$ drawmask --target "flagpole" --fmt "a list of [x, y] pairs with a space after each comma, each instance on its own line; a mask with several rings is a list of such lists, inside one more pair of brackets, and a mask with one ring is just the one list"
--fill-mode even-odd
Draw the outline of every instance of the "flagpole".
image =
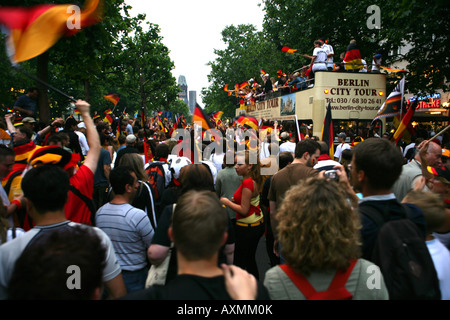
[[77, 102], [77, 100], [58, 89], [40, 79], [30, 74], [17, 65], [12, 65], [13, 68], [26, 76], [38, 82], [52, 90], [67, 98], [73, 102]]
[[433, 137], [428, 140], [428, 141], [432, 141], [433, 140], [442, 134], [449, 129], [450, 129], [450, 125], [448, 126], [440, 132]]

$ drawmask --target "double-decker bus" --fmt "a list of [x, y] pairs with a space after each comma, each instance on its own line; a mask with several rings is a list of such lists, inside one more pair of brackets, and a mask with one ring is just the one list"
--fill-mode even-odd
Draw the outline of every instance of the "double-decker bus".
[[[346, 132], [348, 141], [357, 136], [360, 136], [365, 139], [373, 134], [368, 132], [372, 122], [386, 98], [386, 75], [381, 73], [345, 72], [337, 72], [317, 71], [315, 75], [314, 82], [305, 89], [283, 95], [275, 93], [272, 98], [268, 97], [264, 100], [245, 106], [245, 109], [237, 109], [236, 116], [244, 113], [257, 119], [282, 121], [287, 120], [298, 120], [300, 131], [305, 135], [321, 137], [322, 129], [328, 105], [331, 105], [334, 135], [340, 132]], [[380, 134], [384, 128], [381, 126], [378, 133]]]

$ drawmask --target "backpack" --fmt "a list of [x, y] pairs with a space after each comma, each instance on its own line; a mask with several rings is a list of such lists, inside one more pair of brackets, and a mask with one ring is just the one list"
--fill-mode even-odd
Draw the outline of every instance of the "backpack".
[[165, 183], [166, 185], [165, 176], [165, 171], [163, 166], [164, 162], [155, 161], [150, 163], [146, 170], [148, 177], [148, 182], [153, 192], [153, 197], [156, 203], [160, 201], [165, 190]]
[[280, 265], [281, 269], [284, 271], [306, 298], [308, 300], [351, 300], [354, 296], [344, 287], [347, 281], [358, 260], [354, 259], [351, 262], [350, 266], [345, 271], [339, 270], [336, 273], [330, 284], [329, 288], [325, 291], [317, 292], [314, 288], [304, 276], [295, 272], [290, 266], [286, 265]]
[[381, 213], [373, 207], [365, 206], [365, 208], [371, 208], [371, 210], [363, 213], [375, 223], [379, 228], [371, 260], [375, 264], [379, 266], [389, 293], [389, 300], [440, 300], [441, 296], [437, 274], [433, 261], [427, 247], [423, 234], [415, 223], [408, 218], [409, 208], [402, 204], [404, 211], [401, 219], [393, 220], [389, 220], [389, 211], [388, 206], [385, 206], [384, 212]]

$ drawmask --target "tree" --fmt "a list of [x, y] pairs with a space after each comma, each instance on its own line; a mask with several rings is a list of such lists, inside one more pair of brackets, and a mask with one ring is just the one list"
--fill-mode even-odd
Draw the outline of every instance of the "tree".
[[242, 25], [234, 26], [232, 25], [225, 28], [222, 32], [222, 39], [226, 46], [225, 50], [213, 50], [218, 57], [215, 61], [208, 62], [211, 67], [211, 72], [208, 76], [209, 83], [212, 83], [210, 87], [202, 90], [202, 96], [203, 100], [206, 105], [206, 111], [211, 112], [219, 110], [224, 111], [224, 116], [230, 117], [234, 117], [236, 105], [236, 98], [227, 96], [223, 89], [227, 83], [233, 89], [235, 84], [240, 84], [252, 78], [261, 84], [260, 70], [263, 69], [267, 72], [274, 74], [284, 65], [287, 60], [283, 58], [282, 51], [278, 52], [274, 44], [266, 40], [262, 32], [258, 32], [254, 25]]
[[136, 28], [135, 33], [131, 36], [125, 37], [121, 42], [121, 53], [117, 55], [114, 68], [118, 71], [112, 74], [111, 77], [122, 92], [127, 92], [130, 99], [134, 101], [139, 107], [140, 111], [142, 107], [145, 113], [149, 110], [169, 110], [170, 104], [177, 100], [179, 89], [174, 78], [171, 73], [174, 64], [168, 55], [169, 51], [162, 41], [159, 26], [148, 23], [149, 30], [145, 31], [140, 27]]

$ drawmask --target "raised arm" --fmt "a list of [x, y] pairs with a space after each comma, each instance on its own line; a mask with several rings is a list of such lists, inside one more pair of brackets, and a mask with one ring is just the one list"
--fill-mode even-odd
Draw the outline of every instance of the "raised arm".
[[94, 125], [93, 119], [90, 114], [90, 104], [87, 102], [82, 100], [78, 100], [75, 105], [79, 111], [84, 122], [86, 126], [86, 133], [87, 141], [89, 146], [89, 150], [84, 161], [84, 165], [90, 168], [94, 174], [97, 168], [101, 147], [99, 135]]

